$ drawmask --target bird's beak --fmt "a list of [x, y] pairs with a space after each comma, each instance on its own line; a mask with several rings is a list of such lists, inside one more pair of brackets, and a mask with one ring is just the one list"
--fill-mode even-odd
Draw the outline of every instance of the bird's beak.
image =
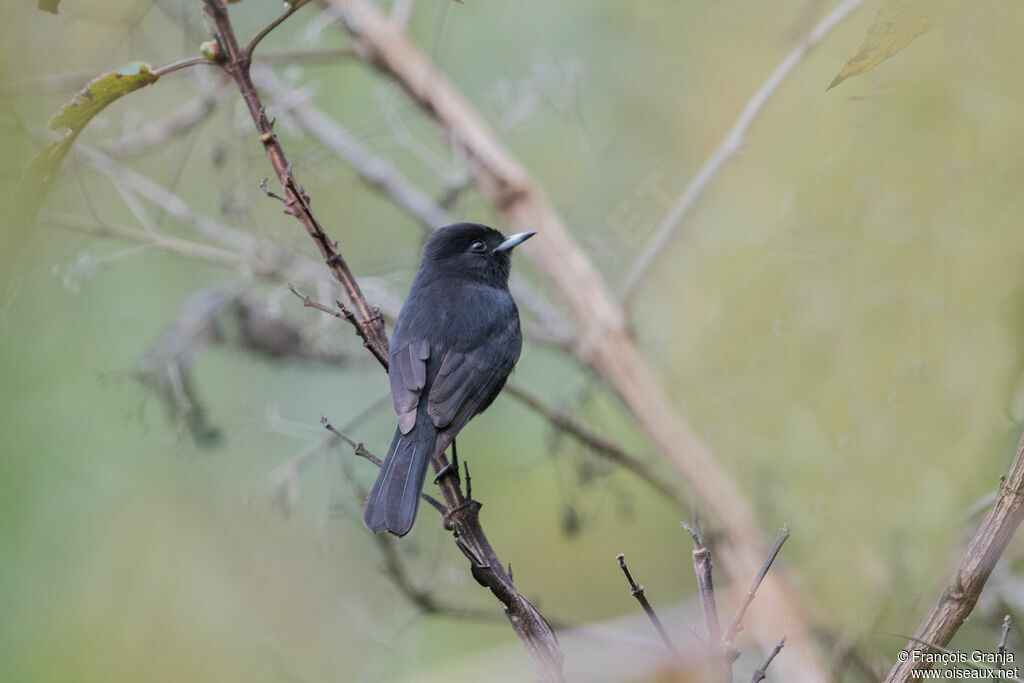
[[536, 232], [523, 232], [509, 236], [494, 249], [495, 252], [501, 252], [510, 250], [536, 234]]

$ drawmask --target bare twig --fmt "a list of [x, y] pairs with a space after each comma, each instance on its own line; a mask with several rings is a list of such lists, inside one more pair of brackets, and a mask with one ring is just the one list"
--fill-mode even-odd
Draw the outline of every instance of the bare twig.
[[384, 573], [409, 601], [427, 614], [466, 620], [495, 621], [501, 617], [494, 611], [460, 605], [451, 604], [438, 600], [430, 590], [417, 587], [409, 576], [399, 554], [396, 539], [388, 534], [375, 534], [374, 539], [384, 559]]
[[[270, 484], [278, 490], [277, 500], [286, 502], [285, 511], [290, 514], [298, 502], [298, 477], [301, 472], [329, 452], [332, 446], [342, 439], [348, 442], [347, 437], [340, 436], [342, 431], [329, 427], [331, 434], [311, 445], [301, 453], [273, 469], [267, 476]], [[388, 401], [390, 396], [386, 394], [368, 404], [345, 422], [341, 429], [347, 429], [357, 424]], [[322, 423], [326, 425], [326, 420], [322, 417]]]
[[751, 678], [751, 683], [759, 683], [766, 678], [766, 671], [774, 659], [781, 651], [785, 644], [785, 638], [784, 636], [773, 649], [762, 665], [756, 670], [754, 672]]
[[289, 4], [288, 9], [272, 21], [253, 37], [245, 49], [244, 54], [251, 60], [256, 48], [265, 37], [287, 19], [300, 9], [307, 4], [311, 0], [295, 0]]
[[[279, 281], [297, 278], [304, 282], [315, 280], [318, 284], [330, 281], [323, 276], [323, 267], [314, 260], [297, 254], [277, 242], [256, 237], [230, 226], [221, 223], [199, 213], [183, 199], [162, 186], [122, 165], [109, 157], [93, 149], [82, 147], [79, 150], [93, 167], [110, 177], [115, 184], [138, 194], [153, 203], [188, 227], [240, 253], [226, 265], [249, 266], [254, 275]], [[393, 318], [399, 310], [400, 301], [379, 278], [364, 277], [359, 280], [361, 288], [372, 290], [374, 297], [381, 305], [382, 313]], [[126, 239], [141, 240], [129, 229], [125, 229], [116, 236]], [[153, 239], [141, 238], [142, 243], [173, 241], [173, 237], [163, 241], [160, 237]], [[186, 251], [177, 252], [196, 258], [203, 257]], [[162, 243], [161, 248], [170, 251], [175, 250]]]
[[[1005, 657], [1008, 636], [1011, 626], [1011, 615], [1005, 614], [1001, 626], [1001, 634], [999, 642], [997, 646], [996, 668], [1000, 670], [1004, 669]], [[995, 680], [996, 676], [994, 673], [992, 679]]]
[[133, 155], [152, 148], [188, 130], [200, 122], [213, 110], [220, 91], [198, 96], [182, 106], [165, 119], [150, 123], [133, 133], [110, 138], [99, 146], [105, 154], [117, 156]]
[[264, 262], [255, 257], [235, 251], [189, 241], [160, 233], [156, 233], [107, 223], [96, 223], [93, 219], [54, 211], [43, 211], [38, 221], [43, 223], [101, 237], [111, 237], [148, 245], [158, 250], [182, 255], [192, 259], [237, 268], [244, 268], [259, 276], [278, 278], [285, 274], [283, 270], [272, 264]]
[[354, 310], [349, 319], [366, 346], [382, 365], [387, 366], [387, 346], [385, 329], [378, 313], [369, 307], [353, 274], [333, 241], [329, 239], [310, 207], [309, 200], [296, 181], [291, 168], [277, 139], [249, 73], [250, 55], [239, 46], [224, 0], [204, 0], [204, 8], [212, 19], [218, 32], [218, 42], [222, 58], [221, 65], [234, 81], [249, 110], [266, 153], [285, 192], [285, 212], [297, 218], [313, 239], [332, 274], [344, 289]]
[[[733, 583], [746, 582], [761, 562], [759, 525], [751, 507], [733, 478], [712, 458], [691, 427], [679, 415], [627, 332], [623, 310], [609, 293], [594, 266], [572, 236], [537, 182], [501, 142], [463, 95], [410, 40], [371, 3], [364, 0], [321, 0], [337, 11], [343, 26], [354, 39], [356, 50], [365, 61], [402, 86], [411, 99], [443, 128], [444, 135], [459, 140], [480, 187], [510, 229], [538, 231], [538, 236], [524, 250], [563, 298], [578, 327], [575, 350], [580, 360], [596, 369], [618, 394], [651, 439], [703, 501], [723, 530], [722, 555]], [[761, 629], [754, 619], [754, 632], [765, 645], [774, 644], [780, 624], [789, 632], [793, 666], [787, 665], [783, 675], [794, 683], [819, 681], [826, 677], [817, 652], [808, 639], [804, 611], [790, 586], [777, 571], [766, 582], [760, 593], [773, 622]]]
[[[19, 77], [0, 82], [0, 91], [21, 91], [30, 90], [36, 93], [57, 93], [70, 90], [78, 91], [97, 75], [92, 71], [68, 71]], [[253, 57], [253, 62], [269, 64], [311, 64], [335, 62], [344, 59], [358, 58], [356, 54], [351, 48], [324, 48], [320, 49], [285, 49], [261, 52]], [[193, 56], [190, 60], [200, 59]], [[195, 64], [203, 63], [197, 60]]]
[[684, 529], [690, 534], [694, 544], [692, 559], [697, 582], [699, 595], [707, 631], [706, 645], [714, 678], [722, 683], [731, 683], [733, 679], [732, 670], [733, 662], [739, 657], [739, 651], [735, 646], [731, 639], [723, 639], [717, 608], [713, 582], [711, 553], [706, 544], [700, 522], [695, 520], [694, 526], [683, 524]]
[[90, 165], [113, 180], [155, 204], [179, 221], [203, 235], [221, 243], [281, 264], [287, 263], [292, 257], [272, 243], [254, 237], [248, 233], [199, 214], [191, 205], [178, 195], [100, 152], [94, 149], [82, 146], [77, 149], [77, 153], [83, 155]]
[[262, 63], [271, 65], [282, 64], [286, 65], [330, 63], [346, 59], [356, 58], [357, 56], [351, 48], [324, 48], [322, 49], [286, 49], [270, 51], [262, 51], [253, 57], [254, 62], [258, 64]]
[[[407, 600], [426, 614], [462, 620], [496, 621], [499, 617], [494, 611], [450, 603], [439, 599], [428, 589], [418, 587], [407, 572], [395, 539], [387, 534], [374, 534], [374, 540], [384, 560], [383, 568], [384, 573]], [[357, 499], [362, 501], [368, 493], [355, 479], [351, 470], [346, 468], [345, 475]], [[340, 439], [352, 442], [344, 434], [334, 428], [323, 418], [322, 423], [333, 434], [326, 438], [334, 442]], [[445, 511], [445, 507], [425, 493], [420, 495], [443, 515]], [[363, 448], [362, 457], [372, 456], [377, 466], [382, 462]]]
[[636, 582], [632, 576], [626, 564], [624, 554], [620, 553], [617, 557], [618, 564], [624, 575], [630, 587], [630, 595], [636, 598], [639, 603], [667, 648], [672, 652], [676, 653], [677, 649], [669, 637], [663, 625], [652, 607], [649, 603], [644, 593], [644, 587]]
[[683, 524], [684, 529], [691, 535], [694, 545], [692, 557], [698, 588], [698, 594], [700, 598], [707, 631], [707, 640], [709, 644], [718, 644], [721, 640], [722, 636], [715, 598], [712, 576], [712, 564], [710, 552], [707, 547], [699, 523], [694, 526]]
[[288, 288], [292, 293], [302, 301], [304, 306], [316, 309], [326, 314], [341, 320], [346, 320], [351, 315], [341, 303], [337, 302], [338, 308], [331, 308], [319, 302], [300, 292], [293, 284], [289, 283]]
[[[243, 274], [268, 280], [276, 284], [297, 278], [304, 282], [316, 283], [320, 281], [314, 275], [323, 271], [322, 266], [306, 258], [297, 258], [294, 263], [284, 265], [278, 264], [278, 259], [268, 260], [257, 254], [244, 253], [231, 249], [225, 249], [168, 235], [106, 222], [99, 223], [93, 218], [44, 209], [39, 219], [39, 223], [99, 237], [119, 239], [148, 246], [158, 251], [174, 254], [194, 260], [235, 269]], [[372, 288], [378, 298], [389, 300], [394, 298], [382, 280], [368, 277], [362, 278], [363, 288]], [[398, 300], [389, 303], [385, 313], [393, 318], [398, 312]], [[336, 358], [327, 356], [311, 357], [304, 355], [303, 359], [319, 360], [332, 363]]]
[[155, 68], [151, 71], [152, 75], [159, 77], [171, 73], [194, 66], [204, 64], [210, 65], [214, 63], [204, 57], [197, 56], [180, 60], [172, 63]]
[[669, 211], [629, 270], [621, 292], [621, 299], [628, 300], [654, 261], [669, 242], [681, 221], [692, 209], [710, 182], [729, 158], [739, 152], [748, 129], [771, 97], [797, 65], [818, 43], [851, 13], [862, 4], [863, 0], [843, 0], [803, 38], [782, 61], [748, 101], [729, 131], [709, 157], [701, 166]]
[[788, 526], [784, 525], [781, 529], [774, 543], [752, 583], [748, 591], [744, 597], [723, 637], [725, 641], [730, 642], [734, 640], [736, 635], [743, 628], [743, 619], [755, 596], [761, 584], [775, 560], [782, 546], [789, 537], [790, 533]]
[[[366, 448], [364, 444], [360, 442], [356, 442], [339, 430], [332, 426], [326, 417], [321, 417], [321, 424], [335, 437], [341, 440], [351, 447], [355, 455], [369, 461], [379, 468], [383, 465], [383, 461]], [[422, 491], [420, 498], [429, 504], [443, 516], [447, 514], [447, 508], [435, 498]]]
[[625, 451], [620, 447], [581, 424], [566, 413], [543, 402], [537, 397], [517, 384], [507, 384], [504, 392], [546, 419], [557, 429], [568, 435], [601, 457], [617, 464], [634, 474], [668, 499], [682, 506], [683, 502], [680, 492], [650, 470], [647, 464], [635, 456]]
[[430, 231], [452, 222], [450, 216], [436, 205], [432, 199], [404, 176], [390, 160], [377, 156], [336, 121], [314, 105], [308, 97], [297, 97], [295, 92], [284, 85], [270, 69], [257, 67], [252, 70], [253, 81], [316, 138], [321, 144], [354, 169], [369, 187], [388, 196], [426, 230]]
[[[915, 643], [925, 643], [924, 652], [933, 652], [947, 644], [973, 609], [989, 576], [1024, 517], [1024, 437], [1022, 437], [1008, 472], [1001, 480], [995, 502], [970, 542], [953, 575], [903, 651], [910, 652]], [[885, 679], [886, 683], [905, 683], [919, 678], [921, 671], [931, 668], [931, 662], [921, 661], [927, 657], [909, 657], [907, 661], [896, 663]]]

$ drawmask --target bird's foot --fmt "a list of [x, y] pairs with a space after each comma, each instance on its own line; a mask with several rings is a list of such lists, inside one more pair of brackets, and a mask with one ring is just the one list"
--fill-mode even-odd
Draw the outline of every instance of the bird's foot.
[[445, 476], [452, 475], [456, 478], [456, 480], [461, 482], [459, 475], [457, 463], [455, 462], [449, 462], [443, 467], [435, 475], [432, 481], [436, 484], [439, 480]]

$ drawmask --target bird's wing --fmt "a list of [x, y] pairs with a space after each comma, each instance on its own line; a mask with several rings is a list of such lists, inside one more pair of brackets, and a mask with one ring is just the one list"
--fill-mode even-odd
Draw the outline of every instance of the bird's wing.
[[456, 433], [475, 415], [485, 409], [499, 393], [518, 358], [521, 344], [518, 317], [513, 317], [505, 327], [490, 335], [484, 343], [464, 352], [449, 350], [445, 355], [429, 392], [427, 409], [432, 422], [437, 428]]
[[398, 425], [402, 434], [408, 434], [415, 424], [418, 404], [426, 382], [426, 362], [430, 354], [430, 344], [424, 339], [418, 339], [398, 348], [390, 357], [389, 366], [390, 386], [394, 406], [398, 419]]

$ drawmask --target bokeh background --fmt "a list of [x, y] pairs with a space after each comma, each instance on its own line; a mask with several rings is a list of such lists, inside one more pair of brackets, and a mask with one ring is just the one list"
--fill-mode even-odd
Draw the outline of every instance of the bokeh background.
[[[780, 560], [822, 620], [822, 643], [853, 638], [866, 661], [885, 663], [905, 642], [883, 631], [910, 633], [944, 581], [975, 520], [971, 508], [995, 487], [1013, 454], [1024, 420], [1023, 125], [1024, 7], [1010, 0], [972, 4], [877, 69], [825, 91], [836, 72], [855, 52], [880, 3], [865, 3], [801, 63], [756, 120], [739, 154], [724, 167], [637, 290], [629, 310], [635, 336], [677, 405], [755, 504], [768, 542], [784, 522], [794, 532]], [[507, 623], [424, 616], [383, 576], [381, 550], [359, 521], [361, 502], [348, 479], [368, 487], [375, 469], [339, 447], [301, 473], [292, 506], [282, 507], [267, 474], [322, 439], [321, 414], [341, 424], [387, 393], [386, 378], [370, 360], [338, 365], [269, 361], [225, 344], [206, 347], [193, 360], [196, 389], [220, 438], [196, 443], [135, 375], [138, 366], [197, 288], [234, 286], [358, 355], [358, 342], [345, 324], [319, 321], [280, 285], [148, 247], [55, 227], [53, 221], [0, 228], [4, 288], [0, 313], [0, 681], [437, 680], [497, 647], [518, 647]], [[614, 290], [678, 194], [770, 71], [831, 5], [817, 0], [553, 3], [419, 0], [408, 31], [500, 132], [504, 141], [534, 174]], [[679, 526], [691, 513], [553, 432], [544, 420], [506, 396], [459, 437], [489, 535], [522, 589], [552, 618], [579, 625], [637, 615], [613, 557], [625, 551], [655, 606], [687, 605], [694, 593], [689, 539]], [[2, 189], [9, 207], [25, 163], [52, 135], [44, 124], [91, 77], [138, 58], [158, 65], [194, 55], [211, 34], [198, 2], [66, 0], [55, 17], [27, 3], [9, 3], [0, 26]], [[197, 211], [310, 256], [314, 249], [300, 227], [257, 187], [271, 172], [237, 94], [229, 88], [198, 126], [122, 163], [180, 195]], [[463, 161], [398, 90], [356, 60], [340, 58], [318, 63], [274, 63], [275, 71], [435, 197], [459, 177]], [[402, 297], [415, 270], [423, 232], [281, 112], [278, 133], [319, 215], [358, 275], [379, 277]], [[559, 351], [528, 343], [515, 381], [645, 459], [668, 481], [677, 481], [606, 389]], [[450, 603], [498, 610], [428, 508], [412, 534], [397, 546], [414, 581]], [[115, 103], [88, 126], [78, 144], [96, 145], [125, 136], [219, 85], [216, 70], [203, 65], [168, 77]], [[72, 151], [43, 213], [144, 228], [116, 186]], [[977, 614], [954, 642], [958, 648], [994, 647], [1002, 614], [1024, 606], [1014, 572], [1019, 550], [1012, 546]], [[265, 51], [345, 49], [348, 39], [312, 4], [266, 39]], [[249, 37], [281, 11], [280, 3], [247, 0], [231, 8], [239, 36]], [[394, 426], [386, 403], [348, 431], [383, 454]], [[459, 219], [496, 223], [486, 199], [469, 186], [451, 211]], [[150, 229], [202, 241], [159, 207], [145, 204]], [[511, 656], [507, 675], [529, 677], [529, 661]], [[683, 641], [690, 616], [670, 619]], [[539, 283], [525, 258], [515, 269]], [[849, 666], [840, 679], [865, 680]], [[634, 635], [654, 636], [640, 619]]]

